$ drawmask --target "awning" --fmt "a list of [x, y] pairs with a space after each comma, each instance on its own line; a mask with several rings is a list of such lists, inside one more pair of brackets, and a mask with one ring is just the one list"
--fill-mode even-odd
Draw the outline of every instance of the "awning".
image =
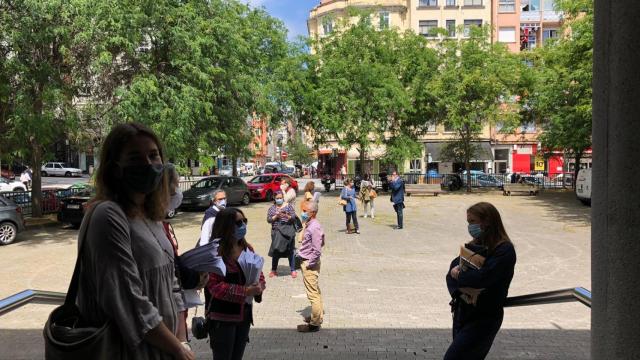
[[[426, 142], [425, 145], [425, 151], [427, 155], [431, 162], [439, 162], [452, 161], [452, 159], [445, 159], [442, 154], [443, 150], [448, 143], [449, 142]], [[490, 141], [481, 141], [479, 142], [472, 142], [472, 146], [476, 146], [477, 150], [471, 161], [493, 161], [493, 156]]]

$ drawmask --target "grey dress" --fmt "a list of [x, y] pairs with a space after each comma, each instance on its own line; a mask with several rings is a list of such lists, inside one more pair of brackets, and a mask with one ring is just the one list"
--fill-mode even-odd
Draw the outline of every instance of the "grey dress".
[[96, 205], [91, 216], [85, 216], [80, 233], [80, 242], [86, 230], [86, 240], [81, 259], [80, 286], [77, 303], [82, 314], [91, 324], [102, 325], [108, 317], [113, 321], [121, 335], [122, 343], [112, 345], [122, 348], [123, 359], [173, 359], [170, 354], [164, 353], [143, 340], [146, 333], [163, 322], [175, 335], [177, 324], [177, 313], [180, 300], [177, 283], [173, 261], [173, 249], [160, 223], [142, 219], [128, 219], [121, 208], [114, 202], [106, 201]]

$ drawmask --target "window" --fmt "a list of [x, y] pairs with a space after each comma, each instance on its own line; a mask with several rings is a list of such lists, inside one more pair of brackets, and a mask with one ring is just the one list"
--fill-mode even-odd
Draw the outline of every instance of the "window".
[[446, 0], [446, 6], [449, 7], [455, 7], [456, 5], [456, 0]]
[[546, 29], [548, 30], [543, 30], [543, 45], [549, 39], [553, 39], [558, 38], [558, 30], [556, 29]]
[[546, 11], [555, 11], [555, 0], [545, 0], [543, 2], [545, 12]]
[[439, 4], [437, 4], [437, 0], [420, 0], [419, 2], [419, 6], [424, 7], [435, 7]]
[[528, 41], [525, 46], [526, 49], [532, 49], [536, 48], [537, 41], [537, 37], [535, 33], [530, 33], [528, 37]]
[[471, 20], [464, 20], [464, 36], [467, 37], [470, 35], [470, 30], [471, 26], [476, 26], [481, 27], [482, 25], [482, 20], [480, 19], [475, 19]]
[[415, 160], [410, 160], [410, 172], [413, 173], [421, 173], [422, 170], [421, 165], [421, 160], [419, 159], [413, 159]]
[[324, 19], [323, 22], [323, 31], [324, 35], [327, 35], [332, 33], [333, 29], [333, 23], [331, 19]]
[[464, 6], [482, 6], [482, 0], [464, 0]]
[[516, 41], [516, 32], [515, 27], [500, 27], [499, 30], [498, 37], [498, 41], [504, 43], [515, 43]]
[[501, 13], [511, 13], [515, 12], [515, 0], [498, 0], [498, 12]]
[[530, 122], [532, 123], [523, 124], [519, 129], [521, 133], [535, 133], [536, 131], [536, 126], [535, 122]]
[[539, 11], [540, 9], [540, 0], [523, 0], [522, 3], [523, 7], [522, 10], [523, 12], [532, 11]]
[[456, 27], [455, 20], [446, 20], [446, 28], [448, 33], [448, 37], [455, 37], [456, 35]]
[[436, 124], [434, 123], [429, 123], [428, 125], [427, 132], [434, 133], [436, 132]]
[[387, 29], [390, 27], [390, 23], [389, 12], [380, 12], [379, 15], [379, 28], [382, 29]]
[[435, 36], [434, 32], [438, 25], [438, 24], [437, 20], [423, 20], [419, 21], [419, 34], [427, 37], [433, 37]]

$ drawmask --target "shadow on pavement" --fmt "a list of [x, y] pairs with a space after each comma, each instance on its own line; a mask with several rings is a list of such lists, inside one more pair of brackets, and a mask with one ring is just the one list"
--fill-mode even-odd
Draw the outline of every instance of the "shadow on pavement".
[[591, 207], [583, 205], [577, 198], [573, 191], [561, 191], [547, 190], [542, 192], [537, 196], [530, 196], [526, 198], [528, 202], [545, 208], [550, 212], [555, 219], [575, 225], [580, 226], [591, 226]]
[[[250, 341], [245, 352], [244, 359], [342, 359], [441, 359], [450, 342], [450, 329], [419, 329], [341, 328], [337, 329], [325, 328], [316, 333], [308, 334], [300, 334], [293, 329], [279, 329], [251, 328]], [[569, 360], [588, 359], [590, 355], [590, 332], [586, 330], [516, 329], [505, 329], [500, 331], [487, 359], [520, 359]], [[0, 359], [43, 359], [42, 329], [30, 329], [22, 330], [0, 329]], [[192, 344], [198, 359], [211, 359], [211, 351], [206, 340], [193, 340]]]

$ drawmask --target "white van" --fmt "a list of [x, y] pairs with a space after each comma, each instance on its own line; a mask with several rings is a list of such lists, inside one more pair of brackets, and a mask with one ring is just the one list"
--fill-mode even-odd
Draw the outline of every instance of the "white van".
[[592, 174], [592, 168], [579, 170], [576, 183], [576, 193], [577, 197], [582, 203], [586, 205], [591, 205]]

